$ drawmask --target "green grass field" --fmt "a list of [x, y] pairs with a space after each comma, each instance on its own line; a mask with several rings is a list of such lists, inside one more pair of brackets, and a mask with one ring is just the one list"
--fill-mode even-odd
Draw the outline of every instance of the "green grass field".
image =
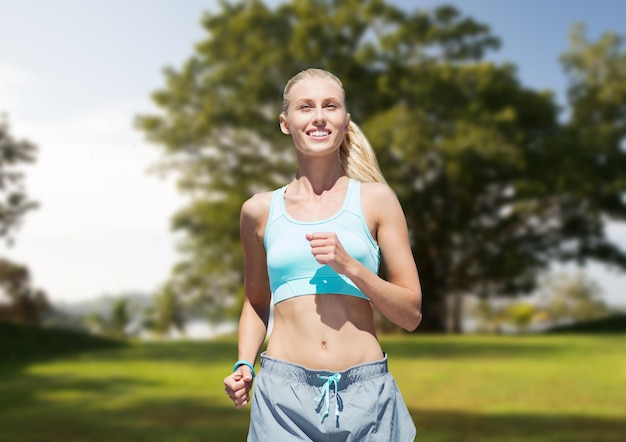
[[[383, 346], [390, 356], [390, 368], [400, 387], [418, 428], [418, 441], [609, 441], [622, 442], [626, 440], [626, 334], [606, 335], [478, 336], [437, 336], [419, 335], [382, 338]], [[42, 350], [41, 356], [31, 352], [22, 358], [18, 352], [0, 359], [0, 441], [245, 441], [249, 410], [236, 411], [223, 392], [222, 379], [231, 370], [236, 354], [236, 342], [233, 338], [214, 341], [113, 345], [57, 345], [58, 352]], [[65, 336], [63, 343], [73, 338]]]

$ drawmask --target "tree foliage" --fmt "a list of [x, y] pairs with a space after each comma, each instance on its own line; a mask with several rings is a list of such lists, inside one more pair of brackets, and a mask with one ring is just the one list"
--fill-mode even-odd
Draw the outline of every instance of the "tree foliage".
[[103, 335], [119, 339], [129, 336], [137, 332], [133, 323], [133, 317], [137, 309], [129, 297], [124, 296], [109, 299], [109, 311], [105, 313], [97, 312], [90, 312], [82, 318], [83, 325], [92, 333]]
[[4, 237], [8, 242], [12, 243], [14, 231], [18, 228], [26, 212], [36, 207], [35, 203], [28, 198], [24, 186], [24, 175], [20, 167], [24, 164], [32, 163], [35, 159], [36, 148], [32, 143], [22, 140], [17, 140], [11, 135], [9, 125], [4, 117], [0, 121], [0, 237]]
[[41, 290], [34, 288], [31, 283], [30, 274], [28, 268], [22, 265], [17, 264], [0, 257], [0, 299], [3, 298], [9, 302], [0, 303], [0, 319], [12, 322], [30, 324], [36, 324], [40, 322], [45, 314], [50, 311], [51, 307], [48, 301], [46, 294]]
[[[618, 166], [624, 163], [623, 137], [624, 72], [622, 43], [607, 37], [596, 45], [579, 37], [564, 60], [570, 74], [571, 119], [563, 124], [552, 94], [523, 87], [512, 64], [497, 65], [483, 60], [485, 53], [500, 44], [487, 27], [450, 6], [408, 12], [382, 0], [299, 0], [271, 8], [256, 0], [236, 3], [222, 2], [220, 11], [206, 14], [201, 22], [208, 34], [183, 67], [165, 69], [166, 85], [152, 96], [162, 113], [138, 117], [137, 123], [151, 141], [165, 148], [164, 167], [178, 171], [180, 189], [190, 195], [190, 203], [174, 216], [173, 229], [185, 233], [181, 248], [184, 259], [174, 270], [170, 286], [180, 297], [205, 303], [217, 315], [231, 305], [233, 295], [241, 292], [242, 256], [237, 222], [242, 202], [255, 192], [272, 189], [289, 181], [296, 169], [291, 140], [278, 131], [278, 120], [283, 84], [298, 71], [313, 66], [331, 70], [344, 81], [350, 112], [372, 143], [386, 178], [398, 194], [405, 210], [424, 292], [424, 329], [443, 330], [447, 297], [469, 292], [514, 294], [532, 289], [538, 273], [552, 260], [598, 258], [624, 267], [626, 255], [607, 240], [602, 228], [607, 217], [624, 219], [624, 183]], [[599, 64], [608, 66], [604, 77], [594, 71]], [[610, 94], [603, 89], [610, 78]]]
[[157, 335], [163, 336], [174, 330], [184, 333], [185, 329], [185, 316], [183, 311], [183, 307], [177, 293], [171, 288], [171, 284], [166, 284], [155, 297], [153, 305], [144, 312], [144, 318], [143, 325], [149, 330]]
[[[10, 127], [6, 118], [3, 115], [0, 119], [0, 235], [10, 246], [14, 241], [15, 233], [19, 227], [26, 213], [38, 205], [29, 198], [25, 190], [24, 175], [21, 166], [35, 162], [36, 147], [28, 141], [15, 139], [10, 132]], [[0, 257], [0, 299], [4, 298], [4, 303], [0, 305], [0, 319], [21, 323], [38, 323], [50, 308], [46, 294], [41, 290], [34, 288], [31, 283], [30, 273], [27, 267]]]

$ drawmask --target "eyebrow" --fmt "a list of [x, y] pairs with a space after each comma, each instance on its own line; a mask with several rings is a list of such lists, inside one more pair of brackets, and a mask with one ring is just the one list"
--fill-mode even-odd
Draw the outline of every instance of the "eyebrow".
[[[343, 99], [342, 99], [338, 97], [325, 97], [320, 101], [325, 102], [334, 101], [339, 103], [343, 103]], [[297, 100], [293, 104], [298, 103], [310, 101], [316, 101], [316, 99], [308, 97], [304, 97]]]

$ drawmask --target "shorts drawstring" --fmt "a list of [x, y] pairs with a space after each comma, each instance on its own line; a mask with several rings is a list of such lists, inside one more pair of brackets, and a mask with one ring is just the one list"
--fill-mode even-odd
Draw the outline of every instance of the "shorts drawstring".
[[341, 373], [335, 373], [330, 376], [319, 375], [319, 378], [326, 381], [319, 396], [314, 400], [319, 403], [325, 397], [325, 404], [326, 408], [321, 418], [322, 423], [329, 414], [330, 402], [330, 388], [331, 384], [333, 384], [335, 395], [335, 416], [338, 417], [339, 416], [340, 408], [343, 408], [341, 401], [337, 393], [338, 387], [338, 382], [341, 378]]

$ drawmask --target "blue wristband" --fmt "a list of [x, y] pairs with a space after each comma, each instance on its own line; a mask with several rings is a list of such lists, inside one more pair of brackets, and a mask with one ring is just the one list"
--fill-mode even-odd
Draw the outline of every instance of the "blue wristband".
[[245, 366], [249, 367], [252, 373], [252, 377], [255, 378], [255, 371], [254, 366], [251, 362], [244, 360], [238, 360], [234, 365], [233, 372], [237, 370], [241, 365], [245, 365]]

